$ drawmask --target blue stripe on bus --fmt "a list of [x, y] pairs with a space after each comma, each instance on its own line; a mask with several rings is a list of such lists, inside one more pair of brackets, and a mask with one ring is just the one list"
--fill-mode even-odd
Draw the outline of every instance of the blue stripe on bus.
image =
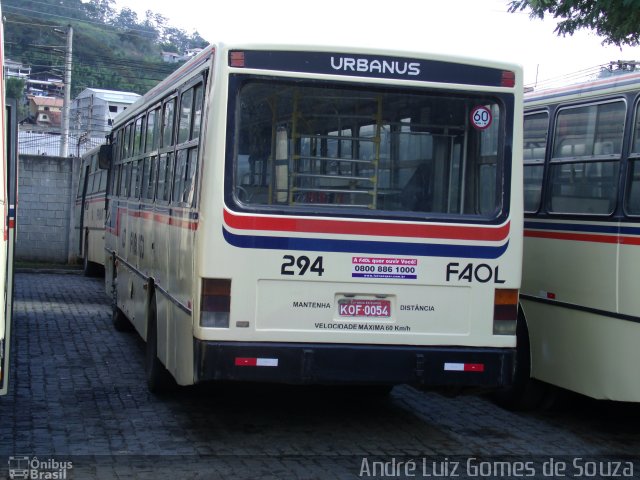
[[525, 229], [545, 230], [556, 231], [563, 231], [589, 233], [594, 233], [611, 234], [615, 235], [619, 234], [630, 235], [640, 235], [640, 228], [636, 227], [630, 227], [620, 226], [617, 224], [608, 225], [580, 224], [569, 224], [538, 222], [532, 221], [534, 222], [525, 221], [524, 225]]
[[242, 248], [329, 252], [368, 254], [404, 255], [435, 257], [473, 258], [482, 259], [496, 259], [503, 255], [508, 248], [509, 242], [499, 246], [460, 245], [388, 242], [303, 238], [244, 235], [237, 235], [228, 231], [223, 227], [223, 236], [230, 245]]

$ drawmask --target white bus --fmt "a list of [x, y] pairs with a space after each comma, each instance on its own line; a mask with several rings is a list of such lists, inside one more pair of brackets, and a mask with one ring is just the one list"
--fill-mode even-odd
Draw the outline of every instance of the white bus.
[[182, 385], [211, 380], [388, 386], [401, 383], [432, 385], [498, 387], [512, 382], [518, 290], [521, 276], [522, 218], [522, 83], [520, 67], [442, 56], [310, 47], [231, 46], [214, 44], [162, 82], [116, 119], [110, 141], [101, 154], [101, 166], [109, 166], [106, 230], [106, 289], [114, 298], [114, 322], [119, 329], [129, 321], [147, 342], [147, 379], [152, 392], [175, 382]]
[[[0, 209], [3, 213], [2, 232], [2, 246], [0, 250], [0, 395], [6, 395], [9, 387], [9, 377], [13, 289], [13, 260], [14, 254], [17, 187], [17, 102], [5, 100], [5, 92], [4, 79], [0, 83], [0, 113], [3, 133], [0, 137], [0, 151], [2, 155], [2, 168], [0, 172]], [[0, 65], [4, 65], [3, 34], [3, 23], [0, 21]]]
[[93, 276], [102, 272], [105, 258], [104, 241], [105, 211], [107, 176], [108, 172], [98, 167], [98, 159], [99, 147], [95, 147], [84, 154], [82, 158], [75, 204], [75, 219], [78, 232], [78, 247], [77, 252], [78, 258], [82, 259], [84, 275]]
[[525, 228], [522, 297], [522, 326], [519, 332], [519, 345], [525, 346], [516, 381], [524, 401], [532, 404], [541, 399], [544, 388], [535, 388], [529, 377], [595, 398], [635, 402], [640, 401], [640, 375], [636, 366], [640, 363], [640, 298], [638, 291], [640, 255], [640, 74], [630, 74], [557, 89], [530, 93], [525, 98], [524, 136], [524, 186]]

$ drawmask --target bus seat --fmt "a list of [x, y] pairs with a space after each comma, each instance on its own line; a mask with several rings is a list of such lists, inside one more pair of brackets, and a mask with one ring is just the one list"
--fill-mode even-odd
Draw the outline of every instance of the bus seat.
[[545, 147], [532, 147], [523, 149], [523, 160], [544, 160], [545, 152]]
[[594, 143], [594, 148], [593, 155], [609, 155], [614, 154], [613, 142], [609, 141], [605, 141], [599, 142]]
[[568, 158], [575, 157], [584, 156], [586, 149], [584, 144], [571, 144], [567, 145], [563, 145], [560, 150], [560, 157], [570, 157]]

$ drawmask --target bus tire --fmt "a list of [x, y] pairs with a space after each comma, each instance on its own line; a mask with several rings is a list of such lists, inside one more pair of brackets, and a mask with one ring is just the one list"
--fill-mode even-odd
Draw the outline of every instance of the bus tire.
[[83, 272], [85, 276], [90, 277], [94, 277], [98, 275], [99, 266], [94, 263], [90, 261], [88, 257], [88, 233], [85, 237], [84, 247], [83, 264]]
[[517, 340], [516, 361], [513, 382], [509, 387], [496, 391], [492, 395], [495, 402], [502, 407], [509, 410], [524, 411], [528, 411], [540, 408], [545, 398], [546, 388], [545, 384], [535, 379], [531, 378], [531, 357], [529, 333], [524, 312], [519, 308], [516, 334]]
[[165, 393], [175, 388], [176, 384], [171, 374], [161, 362], [158, 357], [157, 352], [157, 313], [155, 296], [152, 296], [149, 307], [149, 312], [147, 328], [147, 336], [145, 362], [145, 369], [147, 385], [150, 392], [154, 394], [160, 394]]
[[133, 330], [133, 326], [123, 312], [115, 304], [112, 309], [112, 322], [115, 330], [121, 332], [129, 332]]

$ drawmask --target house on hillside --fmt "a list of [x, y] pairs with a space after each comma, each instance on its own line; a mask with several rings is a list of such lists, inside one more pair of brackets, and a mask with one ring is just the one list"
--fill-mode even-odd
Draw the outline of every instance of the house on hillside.
[[178, 63], [180, 60], [181, 55], [179, 53], [173, 52], [167, 52], [163, 51], [161, 55], [162, 55], [162, 60], [167, 63]]
[[16, 78], [20, 79], [25, 80], [29, 78], [31, 74], [31, 67], [25, 66], [18, 62], [11, 60], [7, 58], [4, 63], [4, 70], [5, 78]]
[[26, 94], [34, 96], [64, 97], [64, 83], [59, 79], [55, 78], [39, 79], [30, 78], [26, 80]]
[[174, 52], [162, 52], [162, 60], [167, 63], [172, 63], [185, 62], [189, 60], [195, 56], [203, 50], [202, 48], [192, 48], [184, 51], [182, 55]]
[[115, 117], [138, 99], [140, 95], [133, 93], [107, 90], [92, 88], [87, 88], [80, 93], [72, 102], [70, 109], [70, 127], [72, 131], [87, 133], [90, 136], [95, 136], [106, 135], [110, 130]]
[[61, 112], [63, 104], [63, 99], [54, 97], [30, 96], [29, 99], [29, 123], [34, 124], [40, 127], [53, 128], [59, 128], [61, 124]]

